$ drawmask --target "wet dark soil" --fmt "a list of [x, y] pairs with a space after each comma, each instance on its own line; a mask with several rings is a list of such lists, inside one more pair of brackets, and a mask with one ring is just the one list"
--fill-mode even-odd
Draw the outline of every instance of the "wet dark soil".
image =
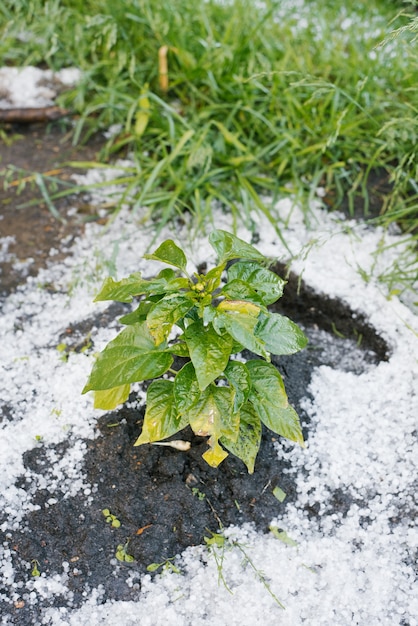
[[360, 219], [372, 219], [381, 216], [384, 208], [387, 204], [388, 198], [393, 189], [393, 184], [390, 172], [383, 168], [376, 168], [368, 172], [366, 190], [368, 195], [364, 196], [364, 190], [361, 184], [357, 190], [346, 193], [337, 204], [337, 198], [336, 193], [331, 190], [329, 190], [323, 200], [326, 206], [332, 210], [336, 208], [349, 218]]
[[[3, 125], [2, 130], [4, 137], [0, 137], [0, 219], [0, 238], [8, 238], [7, 255], [2, 254], [2, 246], [0, 241], [0, 296], [5, 294], [16, 288], [27, 275], [35, 276], [50, 257], [50, 250], [58, 251], [54, 257], [57, 261], [63, 258], [63, 253], [59, 251], [60, 243], [67, 237], [69, 244], [72, 237], [79, 233], [85, 219], [93, 216], [80, 216], [80, 212], [70, 217], [67, 210], [73, 206], [74, 197], [65, 197], [52, 203], [61, 219], [57, 219], [48, 208], [41, 189], [36, 181], [35, 174], [44, 174], [45, 189], [50, 196], [59, 191], [64, 191], [71, 182], [71, 175], [82, 170], [66, 165], [69, 161], [95, 161], [100, 150], [104, 144], [104, 139], [99, 136], [92, 138], [87, 145], [73, 146], [72, 141], [73, 132], [65, 120], [47, 125], [43, 124], [21, 125]], [[20, 261], [21, 269], [15, 270], [16, 261]]]
[[[36, 559], [40, 571], [48, 575], [66, 573], [67, 594], [43, 601], [58, 606], [79, 606], [91, 589], [103, 586], [104, 599], [128, 600], [138, 597], [139, 577], [151, 563], [162, 563], [190, 546], [204, 543], [204, 536], [232, 524], [253, 523], [260, 532], [268, 532], [269, 524], [296, 496], [294, 480], [281, 453], [283, 441], [265, 429], [254, 473], [250, 476], [241, 461], [231, 455], [216, 469], [210, 468], [202, 458], [207, 443], [187, 429], [180, 436], [193, 444], [187, 453], [160, 446], [132, 446], [140, 432], [144, 412], [131, 395], [130, 404], [100, 418], [97, 424], [97, 438], [87, 441], [82, 473], [91, 490], [72, 497], [64, 492], [52, 494], [56, 502], [50, 503], [51, 494], [47, 489], [37, 490], [33, 476], [47, 476], [51, 450], [41, 444], [24, 455], [24, 464], [31, 478], [21, 475], [16, 486], [33, 494], [33, 502], [40, 507], [26, 516], [19, 528], [1, 539], [12, 552], [16, 583], [26, 583], [30, 574], [29, 564]], [[343, 303], [313, 292], [291, 275], [284, 295], [276, 309], [301, 324], [310, 339], [309, 347], [299, 354], [273, 359], [274, 363], [283, 375], [290, 400], [300, 414], [305, 437], [309, 439], [309, 419], [303, 409], [302, 399], [309, 397], [308, 388], [314, 368], [323, 365], [359, 372], [389, 357], [389, 348], [364, 317], [346, 307]], [[14, 252], [22, 259], [25, 255], [34, 257], [33, 272], [46, 261], [50, 247], [58, 247], [61, 238], [78, 231], [79, 224], [61, 224], [52, 218], [42, 202], [28, 210], [16, 211], [13, 207], [18, 199], [13, 195], [4, 203], [5, 195], [0, 195], [3, 218], [0, 222], [0, 234], [17, 237]], [[8, 148], [2, 147], [3, 165], [6, 159], [30, 170], [31, 162], [24, 157], [33, 150], [42, 171], [57, 167], [62, 161], [62, 147], [73, 153], [61, 129], [32, 129]], [[75, 350], [83, 348], [90, 329], [113, 320], [124, 312], [124, 305], [112, 305], [106, 312], [62, 331], [67, 345]], [[0, 612], [9, 616], [10, 624], [30, 625], [39, 622], [43, 607], [24, 596], [18, 605], [0, 600]], [[67, 441], [53, 448], [57, 461], [70, 451], [75, 442], [70, 435]], [[4, 292], [13, 289], [22, 278], [3, 273], [1, 277]], [[347, 503], [344, 494], [336, 493], [334, 509], [346, 513]], [[115, 557], [121, 545], [134, 561], [120, 561]], [[277, 484], [287, 495], [281, 504], [272, 493]], [[102, 512], [106, 508], [121, 524], [114, 528]], [[127, 579], [136, 574], [137, 584], [127, 585]], [[7, 521], [7, 516], [0, 512], [0, 524]], [[279, 266], [275, 269], [283, 276], [284, 268]], [[317, 515], [313, 508], [308, 514]]]

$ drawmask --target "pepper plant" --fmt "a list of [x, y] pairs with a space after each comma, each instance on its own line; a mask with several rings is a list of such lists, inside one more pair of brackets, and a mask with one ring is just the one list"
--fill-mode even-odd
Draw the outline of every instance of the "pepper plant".
[[[128, 302], [138, 299], [138, 306], [119, 321], [126, 326], [99, 354], [83, 392], [95, 391], [95, 408], [110, 410], [128, 399], [131, 383], [153, 379], [147, 390], [146, 409], [142, 431], [135, 445], [161, 441], [190, 425], [195, 435], [208, 437], [208, 450], [202, 455], [209, 465], [217, 467], [230, 452], [240, 458], [252, 474], [261, 439], [262, 423], [275, 433], [303, 445], [303, 437], [297, 412], [289, 405], [282, 377], [270, 361], [270, 354], [285, 355], [295, 353], [306, 345], [307, 339], [298, 326], [286, 317], [269, 311], [267, 307], [282, 297], [285, 281], [267, 268], [271, 262], [254, 247], [226, 231], [214, 230], [208, 239], [218, 256], [219, 264], [205, 274], [188, 274], [186, 254], [170, 239], [144, 258], [160, 261], [172, 267], [163, 269], [155, 278], [145, 279], [137, 272], [119, 281], [107, 277], [95, 301], [112, 300]], [[245, 362], [238, 355], [244, 348], [259, 356]]]

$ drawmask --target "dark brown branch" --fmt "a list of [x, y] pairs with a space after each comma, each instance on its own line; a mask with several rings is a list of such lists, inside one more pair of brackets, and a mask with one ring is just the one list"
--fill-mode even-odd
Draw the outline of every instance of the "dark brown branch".
[[17, 123], [24, 123], [47, 122], [59, 119], [66, 116], [71, 115], [71, 111], [55, 106], [46, 106], [48, 107], [30, 108], [18, 108], [0, 109], [0, 122]]

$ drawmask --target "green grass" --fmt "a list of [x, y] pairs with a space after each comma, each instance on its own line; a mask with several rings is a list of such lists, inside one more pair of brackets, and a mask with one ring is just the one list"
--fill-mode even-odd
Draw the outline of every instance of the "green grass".
[[[416, 232], [418, 221], [416, 144], [418, 133], [418, 69], [414, 31], [405, 29], [392, 38], [388, 33], [411, 23], [406, 15], [393, 19], [401, 6], [389, 0], [343, 1], [307, 0], [299, 10], [298, 3], [267, 0], [262, 9], [252, 0], [232, 0], [227, 3], [170, 0], [164, 3], [147, 0], [5, 0], [0, 7], [0, 54], [8, 64], [45, 64], [54, 69], [72, 65], [82, 68], [85, 76], [78, 87], [63, 96], [61, 101], [79, 114], [74, 141], [86, 140], [95, 131], [120, 123], [121, 131], [109, 141], [102, 156], [104, 160], [127, 150], [132, 152], [135, 164], [126, 179], [133, 209], [147, 205], [150, 217], [158, 217], [159, 225], [186, 211], [192, 213], [197, 223], [210, 218], [214, 200], [229, 209], [235, 218], [251, 223], [251, 212], [256, 208], [277, 225], [272, 205], [276, 198], [288, 193], [307, 200], [317, 185], [323, 185], [336, 208], [346, 196], [352, 205], [361, 197], [366, 217], [369, 213], [368, 172], [379, 169], [389, 174], [393, 191], [383, 200], [384, 222], [400, 221], [407, 232]], [[168, 45], [168, 92], [160, 89], [158, 51]], [[385, 45], [375, 47], [387, 37]]]

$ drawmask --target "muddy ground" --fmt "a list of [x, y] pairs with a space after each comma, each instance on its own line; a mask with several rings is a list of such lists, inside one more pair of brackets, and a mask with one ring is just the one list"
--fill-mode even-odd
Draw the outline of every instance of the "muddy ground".
[[[230, 455], [217, 470], [210, 468], [201, 457], [206, 448], [205, 441], [187, 430], [181, 436], [193, 443], [189, 452], [179, 452], [166, 447], [150, 446], [132, 447], [140, 432], [143, 410], [122, 408], [97, 419], [98, 438], [87, 441], [84, 470], [93, 488], [89, 503], [83, 494], [68, 499], [64, 493], [53, 495], [59, 501], [53, 506], [45, 506], [52, 494], [38, 489], [22, 475], [16, 484], [33, 494], [33, 502], [42, 508], [30, 513], [8, 542], [12, 549], [17, 582], [28, 580], [27, 564], [36, 559], [45, 574], [63, 573], [63, 561], [69, 564], [68, 595], [54, 599], [55, 606], [78, 606], [85, 598], [86, 592], [101, 585], [104, 590], [103, 599], [136, 599], [139, 591], [139, 576], [135, 585], [127, 586], [126, 579], [134, 572], [142, 574], [150, 563], [162, 563], [190, 546], [203, 543], [204, 537], [226, 525], [251, 522], [262, 532], [268, 532], [269, 524], [296, 495], [293, 481], [278, 453], [280, 439], [265, 430], [254, 474], [249, 476], [243, 463]], [[291, 277], [277, 309], [302, 325], [310, 340], [309, 347], [299, 354], [275, 359], [274, 363], [283, 374], [290, 401], [298, 411], [304, 426], [305, 437], [309, 439], [309, 424], [300, 402], [305, 398], [313, 369], [322, 364], [358, 372], [388, 358], [389, 348], [363, 317], [346, 308], [342, 303], [314, 293], [301, 282], [299, 291], [297, 277]], [[14, 271], [12, 267], [16, 260], [34, 259], [27, 267], [27, 272], [34, 275], [48, 261], [51, 248], [59, 248], [61, 239], [80, 233], [83, 220], [75, 216], [64, 224], [52, 217], [37, 187], [28, 182], [22, 193], [17, 194], [18, 183], [0, 192], [0, 237], [12, 237], [9, 261], [1, 264], [0, 293], [3, 299], [24, 280], [25, 271]], [[10, 145], [0, 144], [1, 168], [13, 165], [29, 173], [58, 170], [57, 176], [69, 178], [70, 170], [62, 165], [67, 160], [94, 160], [101, 145], [99, 139], [74, 149], [66, 125], [58, 123], [49, 126], [11, 127], [7, 133], [19, 135]], [[124, 305], [112, 305], [105, 313], [63, 331], [67, 344], [79, 348], [94, 325], [105, 324], [124, 313]], [[35, 623], [42, 613], [42, 606], [0, 604], [0, 613], [10, 614], [10, 623], [25, 625]], [[41, 444], [24, 454], [25, 467], [35, 474], [47, 474], [47, 449]], [[332, 504], [337, 512], [347, 512], [351, 502], [344, 493], [335, 493]], [[127, 553], [135, 559], [131, 562], [120, 562], [115, 557], [118, 545], [127, 546]], [[102, 510], [107, 508], [120, 522], [120, 527], [112, 527], [105, 519]], [[278, 485], [288, 495], [282, 504], [273, 496], [273, 489]], [[71, 439], [54, 449], [60, 459], [72, 443]], [[64, 214], [74, 199], [66, 199], [56, 206]], [[34, 199], [38, 201], [32, 206], [20, 209], [15, 208]], [[308, 513], [314, 517], [319, 511], [313, 506]], [[0, 512], [0, 525], [7, 517]]]
[[[67, 210], [73, 206], [73, 197], [66, 197], [53, 203], [62, 220], [55, 218], [48, 208], [35, 177], [36, 174], [46, 174], [46, 190], [53, 193], [53, 179], [61, 181], [56, 188], [62, 192], [71, 181], [71, 174], [81, 171], [65, 164], [72, 161], [96, 161], [105, 142], [103, 138], [97, 137], [90, 140], [87, 145], [73, 146], [72, 141], [72, 129], [65, 120], [46, 125], [42, 124], [21, 125], [17, 124], [0, 127], [0, 210], [0, 238], [11, 238], [7, 247], [8, 259], [3, 263], [0, 254], [0, 294], [6, 294], [15, 288], [28, 275], [36, 275], [40, 267], [45, 266], [52, 249], [59, 250], [61, 240], [78, 235], [87, 219], [95, 219], [95, 215], [86, 213], [86, 207], [70, 218]], [[58, 253], [56, 257], [57, 262], [63, 256]]]

